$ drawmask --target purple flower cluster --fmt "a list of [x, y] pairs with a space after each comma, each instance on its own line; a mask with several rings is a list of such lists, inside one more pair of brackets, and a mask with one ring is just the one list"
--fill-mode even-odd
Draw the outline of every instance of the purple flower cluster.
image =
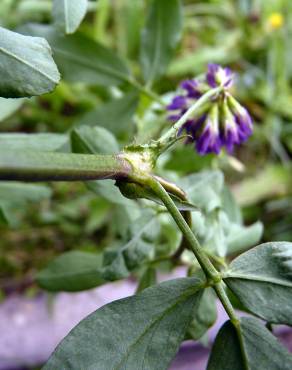
[[233, 85], [233, 74], [229, 68], [224, 68], [215, 64], [209, 64], [207, 72], [203, 79], [184, 80], [181, 84], [182, 94], [174, 97], [172, 102], [166, 107], [171, 113], [168, 118], [172, 123], [178, 121], [197, 100], [206, 92], [211, 88], [222, 87], [222, 91], [216, 98], [212, 100], [198, 111], [189, 119], [185, 123], [180, 133], [184, 130], [188, 135], [187, 143], [194, 143], [199, 154], [203, 155], [210, 153], [219, 154], [223, 146], [230, 153], [234, 150], [234, 145], [238, 145], [244, 142], [252, 133], [252, 121], [248, 111], [235, 100], [227, 90]]

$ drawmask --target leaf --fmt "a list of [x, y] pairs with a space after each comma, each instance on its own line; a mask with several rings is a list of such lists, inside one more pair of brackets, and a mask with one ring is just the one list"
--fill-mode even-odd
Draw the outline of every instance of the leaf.
[[48, 266], [37, 274], [37, 283], [43, 288], [49, 291], [69, 291], [67, 292], [79, 291], [93, 288], [106, 282], [101, 277], [100, 271], [102, 259], [100, 255], [92, 253], [77, 251], [70, 251], [59, 256], [49, 263]]
[[21, 205], [19, 204], [24, 204], [27, 202], [38, 202], [51, 196], [51, 190], [49, 187], [42, 185], [37, 185], [27, 184], [16, 182], [10, 182], [0, 181], [0, 199], [1, 203], [14, 204]]
[[0, 205], [0, 223], [1, 227], [3, 225], [7, 225], [9, 224], [9, 220], [6, 214], [4, 207]]
[[235, 259], [230, 265], [227, 271], [224, 272], [224, 281], [246, 308], [256, 315], [270, 322], [275, 323], [292, 325], [292, 243], [286, 242], [273, 242], [262, 244], [246, 252]]
[[196, 340], [202, 337], [213, 324], [215, 323], [217, 316], [216, 299], [212, 288], [208, 288], [204, 290], [204, 291], [198, 307], [194, 310], [193, 314], [193, 318], [188, 328], [187, 333], [187, 338], [192, 338], [190, 339]]
[[147, 289], [135, 296], [119, 300], [106, 305], [93, 313], [79, 323], [59, 345], [43, 369], [48, 370], [62, 369], [79, 370], [97, 369], [102, 370], [116, 369], [151, 370], [166, 370], [171, 360], [175, 355], [182, 340], [190, 320], [192, 312], [200, 300], [202, 284], [197, 278], [184, 278], [168, 281]]
[[26, 99], [14, 99], [0, 98], [0, 121], [4, 121], [7, 118], [13, 114], [22, 106]]
[[23, 207], [32, 202], [36, 203], [48, 198], [51, 196], [51, 190], [47, 186], [27, 184], [15, 182], [10, 182], [0, 181], [0, 215], [1, 223], [15, 227], [19, 224], [19, 209]]
[[114, 86], [119, 85], [125, 81], [129, 81], [130, 77], [129, 71], [123, 60], [118, 57], [115, 53], [84, 35], [77, 33], [73, 35], [65, 36], [59, 35], [55, 30], [48, 26], [31, 24], [25, 26], [20, 29], [23, 33], [27, 33], [37, 35], [46, 38], [53, 50], [55, 59], [64, 79], [70, 82], [83, 82], [92, 85]]
[[228, 232], [227, 239], [228, 254], [238, 253], [243, 250], [249, 247], [253, 246], [259, 242], [262, 236], [263, 232], [263, 225], [260, 221], [246, 227], [233, 223], [230, 224]]
[[233, 222], [237, 224], [242, 225], [243, 221], [240, 208], [236, 202], [236, 201], [232, 193], [229, 188], [225, 185], [222, 192], [223, 207], [229, 219]]
[[180, 181], [179, 186], [187, 193], [187, 197], [190, 202], [194, 204], [201, 209], [210, 212], [217, 208], [222, 206], [221, 196], [221, 192], [223, 188], [224, 180], [223, 174], [219, 171], [202, 171], [202, 172], [185, 177]]
[[227, 321], [220, 330], [216, 338], [208, 363], [207, 370], [258, 370], [259, 368], [269, 370], [288, 370], [292, 368], [292, 358], [290, 354], [262, 324], [260, 321], [254, 318], [242, 318], [240, 321], [239, 335], [230, 321]]
[[126, 134], [128, 136], [133, 132], [135, 127], [133, 121], [133, 116], [136, 111], [138, 104], [138, 95], [136, 91], [127, 94], [121, 98], [113, 100], [109, 102], [102, 105], [98, 106], [93, 110], [85, 114], [78, 122], [78, 126], [81, 125], [100, 126], [105, 128], [113, 133], [117, 135]]
[[0, 27], [0, 96], [7, 98], [15, 98], [45, 94], [53, 90], [60, 80], [60, 76], [51, 54], [51, 50], [46, 40], [41, 38], [26, 36], [8, 30]]
[[150, 84], [163, 75], [180, 40], [182, 31], [182, 10], [180, 0], [153, 0], [147, 18], [145, 28], [143, 29], [141, 43], [140, 60], [142, 67], [144, 79]]
[[157, 279], [156, 276], [156, 270], [152, 267], [148, 267], [150, 268], [146, 268], [139, 280], [139, 283], [137, 289], [137, 293], [138, 293], [156, 284]]
[[153, 257], [154, 253], [154, 249], [153, 242], [158, 235], [160, 230], [160, 226], [154, 216], [153, 212], [146, 212], [132, 224], [131, 238], [125, 245], [114, 250], [107, 250], [104, 256], [102, 277], [107, 280], [117, 280], [129, 276], [131, 271], [142, 265]]
[[73, 33], [76, 31], [86, 14], [88, 4], [88, 0], [53, 0], [53, 16], [57, 27], [63, 32], [67, 34]]
[[0, 144], [1, 150], [15, 150], [19, 151], [28, 149], [38, 151], [55, 151], [60, 149], [68, 144], [69, 140], [68, 136], [63, 134], [39, 133], [34, 134], [12, 133], [0, 133]]
[[108, 131], [105, 128], [96, 126], [94, 127], [83, 126], [75, 129], [71, 132], [71, 141], [72, 151], [75, 153], [83, 153], [106, 154], [111, 154], [119, 152], [119, 146], [114, 136]]

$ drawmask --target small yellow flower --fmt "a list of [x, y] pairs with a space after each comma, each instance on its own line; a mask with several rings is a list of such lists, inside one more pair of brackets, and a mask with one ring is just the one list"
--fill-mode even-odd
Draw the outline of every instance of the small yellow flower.
[[274, 12], [269, 16], [268, 21], [270, 27], [275, 30], [281, 28], [283, 26], [284, 20], [284, 19], [282, 14], [278, 12]]

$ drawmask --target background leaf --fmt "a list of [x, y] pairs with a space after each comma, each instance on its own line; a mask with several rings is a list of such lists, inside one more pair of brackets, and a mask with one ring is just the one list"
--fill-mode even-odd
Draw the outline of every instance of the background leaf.
[[47, 267], [38, 273], [37, 278], [38, 284], [43, 288], [50, 291], [79, 291], [89, 289], [97, 286], [105, 282], [101, 277], [100, 270], [102, 259], [101, 255], [86, 252], [76, 251], [70, 251], [59, 256], [55, 259], [51, 261]]
[[113, 368], [140, 370], [166, 370], [171, 360], [174, 356], [183, 338], [194, 308], [198, 304], [200, 297], [201, 281], [195, 278], [185, 278], [166, 282], [147, 289], [135, 296], [113, 302], [96, 311], [85, 319], [80, 322], [59, 345], [44, 368], [44, 370], [67, 369], [73, 370], [97, 368], [101, 370], [106, 370]]
[[144, 79], [150, 84], [163, 75], [168, 65], [180, 39], [182, 28], [182, 12], [180, 0], [153, 0], [150, 8], [145, 27], [142, 32], [141, 46], [140, 59], [142, 67]]
[[19, 151], [28, 149], [34, 151], [55, 151], [64, 148], [68, 147], [69, 141], [68, 136], [63, 134], [41, 133], [32, 134], [18, 133], [0, 133], [0, 144], [1, 150], [15, 150]]
[[83, 82], [91, 85], [116, 86], [130, 79], [129, 71], [123, 60], [120, 59], [115, 53], [84, 35], [78, 32], [73, 35], [65, 36], [59, 35], [54, 29], [49, 26], [31, 24], [20, 28], [21, 32], [46, 38], [53, 50], [55, 59], [64, 79], [70, 82]]
[[264, 326], [260, 321], [254, 318], [242, 318], [240, 321], [240, 332], [239, 336], [231, 322], [227, 321], [220, 330], [215, 341], [208, 364], [207, 370], [243, 370], [247, 369], [252, 370], [264, 369], [271, 370], [289, 370], [292, 366], [292, 358], [289, 353]]
[[60, 80], [60, 76], [51, 54], [51, 50], [45, 39], [26, 36], [8, 30], [0, 27], [0, 96], [8, 98], [17, 98], [21, 97], [45, 94], [53, 90]]
[[25, 101], [25, 99], [14, 99], [0, 98], [0, 121], [3, 121], [14, 113], [22, 106]]
[[88, 2], [87, 0], [53, 0], [53, 15], [55, 22], [56, 26], [66, 34], [74, 33], [78, 28], [86, 13]]
[[252, 312], [266, 320], [271, 322], [292, 325], [292, 308], [291, 304], [292, 298], [292, 243], [286, 242], [273, 242], [260, 245], [246, 252], [235, 259], [224, 274], [224, 281], [235, 294], [243, 305]]
[[107, 103], [98, 106], [93, 110], [87, 113], [77, 122], [78, 126], [81, 125], [100, 126], [105, 128], [113, 133], [117, 135], [122, 135], [127, 137], [133, 133], [135, 127], [133, 120], [133, 116], [136, 111], [139, 101], [137, 92], [134, 91], [129, 93], [118, 99], [115, 99]]

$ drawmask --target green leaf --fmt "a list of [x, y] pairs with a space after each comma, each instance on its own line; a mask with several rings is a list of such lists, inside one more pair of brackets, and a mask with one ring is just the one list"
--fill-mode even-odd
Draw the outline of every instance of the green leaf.
[[10, 182], [0, 181], [0, 199], [1, 203], [14, 204], [18, 205], [23, 204], [27, 202], [38, 202], [51, 196], [51, 190], [49, 187], [42, 185], [37, 185], [27, 184], [15, 182]]
[[36, 203], [48, 198], [51, 196], [51, 190], [47, 186], [27, 184], [15, 182], [10, 182], [0, 181], [0, 214], [1, 223], [4, 224], [16, 227], [19, 221], [19, 209], [23, 207], [32, 202]]
[[22, 106], [26, 99], [14, 99], [0, 98], [0, 121], [3, 121], [14, 113]]
[[101, 255], [86, 252], [76, 251], [71, 251], [61, 255], [49, 263], [47, 267], [38, 273], [37, 278], [38, 284], [43, 288], [49, 291], [79, 291], [92, 288], [102, 284], [105, 282], [101, 277], [100, 271], [102, 260]]
[[56, 26], [63, 32], [67, 34], [73, 33], [76, 31], [86, 14], [88, 2], [87, 0], [53, 0], [53, 15], [55, 22]]
[[193, 318], [188, 328], [187, 333], [187, 338], [192, 338], [190, 339], [196, 340], [202, 337], [207, 331], [210, 327], [214, 325], [217, 317], [217, 312], [216, 301], [214, 293], [211, 287], [204, 290], [204, 291], [198, 307], [194, 310], [193, 314]]
[[108, 131], [105, 128], [96, 126], [94, 127], [83, 126], [75, 129], [71, 132], [71, 141], [72, 151], [75, 153], [82, 153], [105, 154], [111, 154], [119, 152], [119, 146], [114, 136]]
[[236, 201], [232, 193], [229, 188], [225, 185], [223, 188], [222, 195], [223, 207], [229, 219], [233, 222], [237, 224], [242, 225], [243, 222], [240, 208], [236, 202]]
[[123, 60], [118, 57], [115, 53], [84, 35], [77, 33], [73, 35], [65, 36], [60, 35], [53, 29], [47, 26], [30, 24], [21, 28], [21, 32], [37, 35], [46, 38], [53, 50], [55, 59], [64, 79], [70, 82], [83, 82], [92, 85], [114, 86], [130, 80], [129, 71]]
[[156, 272], [155, 268], [151, 267], [147, 268], [146, 269], [141, 276], [139, 280], [139, 283], [137, 289], [137, 293], [138, 293], [146, 289], [147, 288], [152, 286], [156, 284], [157, 279], [156, 276]]
[[68, 136], [63, 134], [39, 133], [34, 134], [12, 133], [0, 133], [0, 144], [1, 150], [19, 150], [19, 151], [28, 149], [38, 151], [55, 151], [60, 149], [68, 144], [69, 140]]
[[2, 207], [0, 203], [0, 225], [7, 225], [9, 224], [9, 220], [6, 214], [5, 209], [3, 206]]
[[292, 367], [292, 358], [290, 354], [262, 324], [260, 321], [254, 318], [242, 318], [240, 321], [239, 335], [230, 321], [227, 321], [220, 330], [216, 338], [209, 360], [207, 370], [256, 370], [260, 369], [273, 370], [290, 370]]
[[140, 59], [142, 67], [144, 79], [150, 84], [163, 75], [168, 65], [181, 37], [182, 29], [182, 10], [180, 0], [153, 0], [147, 18], [145, 27], [142, 33]]
[[117, 280], [129, 276], [131, 271], [142, 265], [153, 257], [154, 253], [154, 249], [153, 242], [158, 235], [160, 230], [160, 226], [157, 222], [157, 220], [154, 216], [153, 212], [147, 212], [134, 222], [130, 230], [132, 235], [130, 240], [125, 245], [114, 250], [106, 250], [103, 263], [103, 271], [102, 275], [105, 280]]
[[292, 325], [292, 243], [286, 242], [272, 242], [260, 245], [237, 257], [230, 265], [228, 269], [224, 274], [224, 281], [246, 308], [256, 315], [270, 322], [284, 324]]
[[15, 98], [45, 94], [53, 90], [60, 80], [60, 76], [51, 54], [51, 50], [46, 40], [41, 38], [26, 36], [16, 33], [0, 27], [0, 96], [8, 98]]
[[175, 355], [184, 336], [193, 311], [200, 299], [202, 285], [201, 281], [195, 278], [185, 278], [183, 279], [171, 280], [147, 289], [134, 296], [113, 302], [96, 311], [83, 320], [69, 334], [59, 345], [45, 366], [44, 370], [68, 369], [73, 370], [86, 370], [93, 369], [106, 370], [110, 369], [157, 370], [166, 370], [170, 362]]
[[222, 173], [218, 171], [202, 171], [202, 172], [185, 177], [181, 180], [179, 184], [183, 190], [187, 193], [187, 197], [190, 202], [194, 204], [201, 209], [207, 212], [211, 212], [213, 210], [222, 206], [221, 194], [223, 187], [224, 182], [224, 178]]
[[247, 248], [256, 245], [260, 240], [262, 236], [263, 232], [263, 225], [260, 221], [246, 227], [238, 224], [232, 223], [230, 224], [229, 228], [226, 243], [227, 241], [228, 254], [234, 254], [246, 249]]
[[109, 102], [102, 105], [98, 106], [93, 110], [85, 114], [80, 120], [77, 124], [80, 125], [100, 126], [105, 128], [113, 133], [117, 135], [126, 134], [128, 135], [134, 131], [133, 115], [136, 111], [138, 104], [138, 95], [136, 91], [129, 93], [121, 98], [113, 100]]

